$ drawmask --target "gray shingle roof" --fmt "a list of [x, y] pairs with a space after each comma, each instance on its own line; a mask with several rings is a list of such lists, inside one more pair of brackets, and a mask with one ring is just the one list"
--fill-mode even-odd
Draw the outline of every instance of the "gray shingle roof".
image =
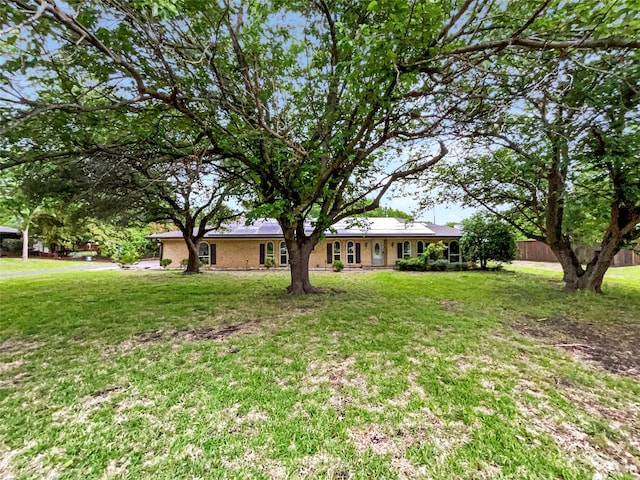
[[[419, 222], [407, 222], [403, 219], [388, 217], [370, 217], [372, 218], [345, 219], [335, 224], [326, 234], [328, 238], [351, 237], [396, 237], [401, 238], [408, 237], [441, 238], [461, 237], [462, 232], [455, 228]], [[282, 238], [282, 230], [275, 219], [265, 219], [256, 221], [249, 225], [239, 222], [227, 225], [221, 229], [208, 232], [204, 238]], [[165, 232], [147, 237], [153, 239], [164, 239], [183, 238], [180, 231]], [[310, 222], [305, 227], [306, 233], [311, 233], [312, 227]]]

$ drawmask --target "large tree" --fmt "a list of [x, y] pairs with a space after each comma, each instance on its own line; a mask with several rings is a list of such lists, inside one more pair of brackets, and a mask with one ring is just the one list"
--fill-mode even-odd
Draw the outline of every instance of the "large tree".
[[45, 201], [40, 194], [32, 194], [26, 186], [20, 171], [15, 171], [10, 173], [5, 172], [0, 177], [0, 220], [6, 219], [13, 223], [22, 235], [22, 260], [27, 261], [29, 257], [29, 233], [30, 229], [34, 224], [38, 217], [43, 211]]
[[[440, 137], [453, 122], [481, 114], [483, 85], [467, 73], [485, 67], [506, 50], [556, 50], [562, 57], [584, 48], [637, 48], [640, 44], [621, 20], [628, 13], [614, 4], [516, 1], [512, 2], [397, 0], [392, 1], [290, 0], [265, 3], [250, 0], [227, 2], [135, 1], [126, 3], [113, 0], [59, 3], [52, 0], [12, 0], [0, 7], [0, 27], [11, 40], [10, 59], [3, 64], [6, 86], [2, 100], [11, 110], [5, 122], [10, 130], [54, 111], [90, 113], [106, 109], [137, 108], [142, 103], [160, 105], [189, 121], [211, 143], [211, 153], [230, 160], [226, 166], [242, 173], [243, 181], [252, 187], [252, 195], [246, 199], [250, 217], [274, 216], [281, 225], [291, 261], [291, 294], [316, 291], [309, 282], [308, 256], [328, 226], [345, 217], [377, 208], [381, 199], [394, 184], [413, 178], [447, 155], [445, 143], [426, 145], [424, 139]], [[310, 226], [306, 222], [313, 207], [319, 207], [319, 216]], [[24, 160], [13, 150], [4, 165]]]
[[[567, 290], [591, 290], [600, 292], [603, 278], [615, 254], [624, 246], [640, 237], [640, 72], [637, 67], [640, 57], [633, 55], [594, 54], [561, 63], [552, 69], [544, 65], [531, 68], [524, 77], [512, 70], [507, 78], [494, 77], [493, 86], [505, 91], [510, 101], [510, 113], [472, 123], [468, 153], [459, 160], [442, 167], [437, 178], [444, 199], [462, 201], [470, 205], [483, 207], [505, 219], [529, 238], [544, 242], [552, 249], [562, 266]], [[599, 241], [599, 247], [583, 267], [576, 251], [577, 243]]]
[[123, 208], [137, 213], [148, 221], [170, 220], [180, 229], [187, 248], [188, 256], [185, 274], [199, 273], [200, 265], [198, 250], [199, 243], [208, 232], [219, 228], [225, 223], [236, 218], [240, 215], [228, 206], [228, 200], [239, 192], [237, 181], [224, 176], [215, 167], [215, 161], [210, 158], [206, 150], [193, 150], [189, 153], [172, 151], [162, 152], [144, 145], [141, 151], [130, 147], [124, 150], [107, 150], [98, 152], [84, 162], [74, 162], [74, 166], [82, 168], [78, 184], [80, 197], [87, 198], [87, 192], [92, 192], [89, 198], [97, 214], [107, 214], [115, 208]]

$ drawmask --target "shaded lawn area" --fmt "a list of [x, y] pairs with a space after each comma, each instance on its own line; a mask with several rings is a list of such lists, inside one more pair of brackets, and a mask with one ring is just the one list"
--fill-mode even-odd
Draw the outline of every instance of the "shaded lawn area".
[[21, 258], [0, 258], [0, 274], [26, 271], [49, 270], [68, 268], [74, 268], [85, 266], [83, 262], [79, 261], [52, 259], [37, 259], [31, 258], [24, 262]]
[[0, 280], [0, 478], [242, 478], [271, 479], [298, 478], [567, 478], [637, 478], [640, 471], [640, 375], [631, 369], [615, 373], [604, 363], [579, 351], [556, 346], [555, 332], [544, 327], [552, 317], [555, 325], [599, 325], [606, 335], [640, 331], [640, 292], [633, 276], [606, 283], [607, 295], [563, 294], [557, 273], [490, 272], [412, 273], [399, 272], [317, 273], [311, 277], [326, 293], [295, 299], [282, 293], [288, 279], [286, 273], [266, 272], [234, 273], [215, 272], [186, 277], [174, 272], [125, 272], [113, 271], [24, 277]]
[[[606, 290], [607, 284], [616, 283], [621, 283], [631, 288], [634, 288], [640, 291], [640, 266], [633, 266], [629, 267], [616, 267], [609, 268], [605, 276], [605, 283], [602, 289]], [[512, 265], [508, 264], [504, 267], [509, 271], [513, 271], [525, 273], [531, 273], [537, 275], [546, 275], [552, 278], [562, 279], [562, 271], [559, 263], [545, 262], [517, 262], [521, 265]]]

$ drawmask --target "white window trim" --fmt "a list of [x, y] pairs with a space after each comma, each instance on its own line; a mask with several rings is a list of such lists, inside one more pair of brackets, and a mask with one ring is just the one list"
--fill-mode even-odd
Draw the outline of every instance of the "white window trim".
[[[289, 263], [289, 255], [288, 250], [286, 246], [286, 242], [282, 241], [279, 244], [279, 254], [278, 256], [280, 261], [280, 265], [288, 265]], [[284, 253], [285, 261], [283, 264], [282, 259], [283, 258], [282, 247], [284, 244], [285, 255]]]
[[[347, 245], [346, 249], [347, 261], [348, 264], [355, 264], [356, 256], [356, 246], [355, 242], [351, 241], [348, 241], [346, 245]], [[351, 252], [349, 249], [351, 245]]]
[[[403, 257], [403, 258], [410, 257], [412, 252], [411, 243], [409, 240], [405, 240], [402, 245]], [[405, 247], [408, 243], [408, 254]]]
[[[198, 258], [200, 262], [204, 259], [206, 259], [205, 265], [210, 265], [211, 263], [211, 247], [208, 242], [203, 241], [198, 244]], [[200, 249], [202, 245], [206, 245], [207, 247], [207, 254], [205, 255], [201, 255], [200, 253]]]
[[[334, 241], [332, 244], [332, 249], [333, 261], [341, 261], [342, 259], [342, 252], [341, 243], [338, 241]], [[338, 246], [337, 251], [336, 249], [336, 245]]]
[[[275, 260], [275, 247], [274, 242], [268, 241], [265, 245], [265, 259], [268, 258], [274, 258]], [[271, 245], [271, 254], [269, 254], [269, 245]]]

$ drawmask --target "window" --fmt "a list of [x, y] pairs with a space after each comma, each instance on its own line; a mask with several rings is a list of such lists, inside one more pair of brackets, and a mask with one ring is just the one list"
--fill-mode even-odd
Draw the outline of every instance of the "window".
[[280, 253], [279, 251], [280, 262], [278, 262], [282, 265], [286, 265], [289, 263], [288, 252], [286, 245], [286, 242], [282, 241], [281, 243], [280, 241]]
[[259, 264], [264, 266], [266, 257], [271, 258], [275, 260], [274, 255], [274, 246], [273, 242], [268, 242], [265, 244], [259, 244]]
[[347, 243], [347, 263], [350, 264], [354, 264], [355, 262], [355, 247], [354, 242], [350, 241], [348, 242]]
[[424, 245], [423, 241], [418, 241], [417, 244], [417, 255], [423, 254], [424, 252]]
[[341, 245], [339, 241], [335, 241], [333, 244], [333, 261], [340, 261], [341, 259]]
[[460, 262], [461, 260], [459, 243], [457, 241], [453, 241], [449, 243], [449, 262], [456, 263]]
[[208, 265], [210, 264], [210, 251], [209, 244], [205, 242], [201, 242], [198, 247], [198, 257], [201, 263]]
[[403, 246], [403, 254], [404, 258], [409, 257], [411, 257], [411, 243], [408, 241], [404, 241]]

